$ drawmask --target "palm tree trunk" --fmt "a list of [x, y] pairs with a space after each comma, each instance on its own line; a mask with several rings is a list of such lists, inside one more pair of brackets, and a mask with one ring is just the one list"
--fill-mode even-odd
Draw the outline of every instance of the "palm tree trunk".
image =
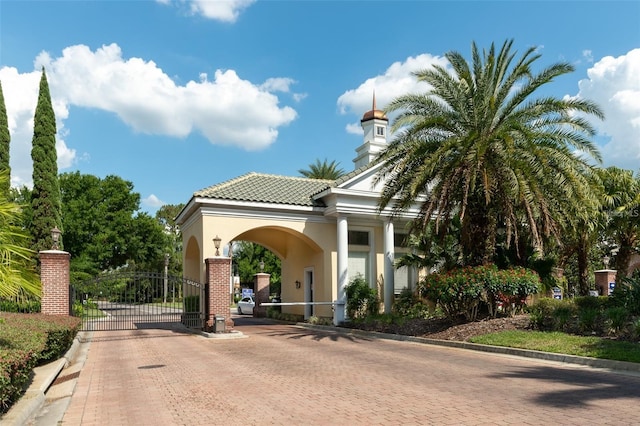
[[578, 279], [578, 296], [587, 296], [589, 291], [588, 276], [588, 264], [589, 266], [588, 258], [589, 248], [588, 239], [583, 235], [579, 237], [579, 242], [577, 246]]
[[497, 228], [495, 215], [491, 215], [491, 209], [486, 204], [483, 197], [470, 197], [465, 217], [463, 221], [462, 244], [463, 254], [465, 265], [470, 266], [487, 265], [493, 263], [496, 249], [496, 232]]

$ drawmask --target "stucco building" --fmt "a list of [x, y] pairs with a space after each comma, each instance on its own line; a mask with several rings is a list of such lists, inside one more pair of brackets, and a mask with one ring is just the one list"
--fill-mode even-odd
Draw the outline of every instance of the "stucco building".
[[177, 219], [183, 234], [184, 276], [203, 282], [205, 278], [204, 259], [213, 255], [215, 251], [213, 239], [219, 236], [223, 246], [235, 241], [251, 241], [265, 246], [281, 259], [282, 302], [307, 302], [299, 306], [283, 306], [283, 311], [308, 316], [332, 317], [336, 325], [344, 320], [344, 287], [360, 273], [371, 286], [377, 288], [384, 303], [384, 311], [390, 311], [394, 295], [416, 283], [416, 272], [408, 268], [394, 269], [394, 260], [407, 250], [403, 246], [407, 223], [417, 214], [417, 210], [409, 211], [403, 216], [391, 218], [391, 210], [378, 212], [378, 201], [383, 182], [374, 183], [379, 167], [371, 162], [387, 144], [388, 120], [384, 113], [376, 109], [374, 97], [373, 108], [364, 114], [361, 123], [364, 133], [363, 144], [356, 148], [353, 171], [336, 181], [251, 173], [196, 191]]

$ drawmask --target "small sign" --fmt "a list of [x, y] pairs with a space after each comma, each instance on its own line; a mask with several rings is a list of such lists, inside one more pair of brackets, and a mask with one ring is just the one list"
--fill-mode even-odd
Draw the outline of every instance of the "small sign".
[[609, 295], [614, 291], [615, 287], [615, 282], [610, 282], [609, 285]]
[[557, 300], [562, 300], [562, 289], [558, 287], [555, 287], [552, 289], [553, 293], [553, 298]]
[[253, 296], [253, 289], [249, 288], [242, 288], [242, 298], [249, 297]]

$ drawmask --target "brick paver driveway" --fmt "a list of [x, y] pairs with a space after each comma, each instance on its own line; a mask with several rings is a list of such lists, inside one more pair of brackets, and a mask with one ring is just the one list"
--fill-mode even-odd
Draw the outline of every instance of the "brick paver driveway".
[[225, 425], [284, 424], [288, 425], [425, 424], [471, 425], [492, 424], [537, 425], [640, 424], [640, 377], [548, 362], [404, 342], [371, 339], [274, 324], [256, 325], [252, 319], [236, 320], [237, 328], [250, 337], [236, 340], [219, 340], [168, 330], [144, 330], [116, 332], [94, 332], [88, 356], [63, 421], [63, 425]]

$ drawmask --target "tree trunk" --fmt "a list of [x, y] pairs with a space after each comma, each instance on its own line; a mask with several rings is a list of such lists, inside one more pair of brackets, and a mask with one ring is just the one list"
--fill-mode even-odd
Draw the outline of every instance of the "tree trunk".
[[475, 266], [491, 264], [494, 260], [496, 248], [496, 220], [495, 215], [491, 214], [491, 208], [485, 204], [483, 197], [470, 197], [462, 227], [462, 246], [465, 265], [470, 266]]
[[634, 243], [634, 239], [623, 236], [619, 241], [620, 247], [618, 252], [615, 257], [615, 267], [617, 271], [616, 276], [616, 283], [622, 282], [622, 279], [625, 278], [628, 270], [633, 252], [632, 246]]
[[581, 235], [577, 247], [578, 278], [578, 296], [586, 296], [589, 294], [588, 275], [588, 258], [589, 248], [588, 239], [583, 235]]

